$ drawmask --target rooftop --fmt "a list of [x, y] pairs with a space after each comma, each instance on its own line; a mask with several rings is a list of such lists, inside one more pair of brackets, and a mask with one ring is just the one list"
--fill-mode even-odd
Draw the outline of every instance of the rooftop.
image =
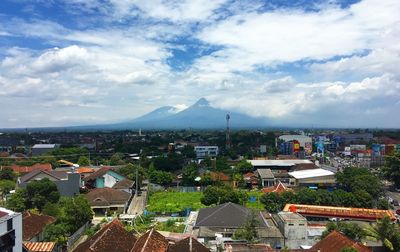
[[271, 169], [257, 169], [257, 172], [262, 179], [271, 179], [275, 178], [274, 174], [272, 173]]
[[79, 245], [73, 252], [103, 252], [108, 251], [129, 252], [136, 242], [137, 238], [131, 233], [127, 231], [123, 225], [118, 219], [114, 219], [113, 221], [107, 224], [100, 229], [96, 234]]
[[[202, 226], [205, 227], [228, 227], [235, 228], [243, 226], [246, 221], [252, 210], [240, 205], [228, 202], [217, 206], [200, 209], [196, 221], [195, 226], [198, 227]], [[258, 211], [256, 217], [259, 227], [266, 227], [267, 225]]]
[[361, 244], [334, 230], [327, 236], [312, 247], [311, 250], [313, 250], [323, 252], [341, 252], [343, 248], [345, 248], [350, 247], [355, 249], [359, 252], [373, 252], [369, 248]]
[[27, 251], [32, 252], [52, 252], [56, 244], [55, 242], [24, 242], [23, 244]]
[[168, 242], [165, 238], [165, 237], [155, 230], [153, 229], [152, 229], [146, 233], [139, 238], [132, 249], [131, 252], [162, 252], [167, 251], [168, 247]]
[[254, 166], [283, 166], [281, 167], [293, 166], [297, 164], [312, 164], [313, 162], [309, 160], [291, 159], [286, 159], [284, 160], [247, 160]]
[[56, 221], [54, 217], [46, 215], [40, 215], [28, 212], [24, 212], [22, 217], [23, 241], [28, 241], [30, 240], [42, 232], [45, 227], [50, 224]]
[[283, 211], [287, 212], [289, 211], [298, 213], [302, 215], [312, 216], [333, 217], [353, 219], [373, 220], [385, 218], [383, 217], [388, 216], [394, 221], [396, 220], [396, 217], [392, 211], [388, 210], [367, 209], [363, 208], [336, 207], [328, 206], [309, 205], [293, 204], [286, 204]]
[[36, 144], [31, 148], [54, 148], [58, 145], [55, 144]]
[[320, 168], [318, 168], [316, 169], [301, 170], [297, 171], [289, 172], [288, 174], [297, 179], [312, 178], [316, 177], [329, 176], [334, 175], [334, 173], [330, 171]]

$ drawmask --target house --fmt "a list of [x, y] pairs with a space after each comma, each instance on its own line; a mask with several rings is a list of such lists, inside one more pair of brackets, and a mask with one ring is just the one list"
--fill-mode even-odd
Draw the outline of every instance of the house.
[[0, 207], [0, 251], [7, 251], [18, 252], [22, 251], [22, 214], [14, 212], [8, 209]]
[[232, 182], [229, 176], [222, 172], [210, 172], [209, 174], [211, 178], [211, 181], [216, 182], [220, 182], [226, 185], [231, 185], [232, 183]]
[[104, 215], [104, 214], [112, 212], [117, 212], [122, 213], [127, 206], [129, 201], [133, 194], [126, 192], [111, 188], [97, 188], [92, 190], [85, 195], [91, 207], [95, 213]]
[[24, 250], [22, 251], [33, 252], [52, 252], [56, 251], [56, 243], [54, 242], [24, 242], [23, 244]]
[[[193, 229], [199, 238], [201, 238], [208, 242], [216, 239], [216, 234], [217, 234], [223, 237], [232, 237], [235, 231], [243, 227], [248, 219], [252, 215], [252, 210], [240, 205], [229, 202], [213, 207], [200, 209], [196, 220]], [[275, 225], [274, 222], [267, 213], [256, 211], [254, 216], [257, 222], [257, 230], [258, 238], [264, 242], [272, 243], [274, 247], [283, 244], [283, 237], [279, 230]]]
[[335, 187], [336, 184], [335, 173], [331, 171], [320, 168], [316, 168], [318, 169], [312, 169], [302, 170], [290, 172], [288, 174], [295, 179], [295, 183], [294, 184], [295, 186], [315, 188], [330, 188]]
[[110, 167], [102, 167], [102, 168], [84, 178], [85, 185], [89, 188], [102, 188], [106, 187], [111, 188], [118, 182], [126, 178], [116, 172]]
[[76, 252], [100, 252], [111, 251], [126, 252], [130, 252], [137, 240], [136, 236], [130, 232], [127, 231], [122, 223], [116, 218], [112, 221], [104, 226], [94, 235], [76, 247], [73, 251]]
[[170, 245], [168, 249], [168, 252], [210, 252], [210, 250], [191, 236]]
[[32, 181], [39, 180], [46, 178], [55, 183], [59, 192], [61, 196], [73, 196], [79, 194], [80, 183], [80, 175], [77, 173], [62, 171], [53, 171], [35, 170], [19, 178], [18, 179], [18, 186], [24, 188]]
[[46, 226], [55, 222], [56, 220], [54, 217], [46, 215], [41, 215], [29, 212], [23, 212], [22, 219], [23, 241], [36, 242], [44, 241], [43, 240], [43, 231]]
[[153, 229], [152, 229], [146, 233], [139, 238], [130, 252], [167, 252], [168, 250], [168, 246], [169, 244], [165, 237], [155, 230]]
[[249, 172], [245, 174], [244, 173], [243, 178], [247, 186], [247, 188], [255, 189], [257, 188], [259, 184], [259, 180], [257, 175], [252, 172]]
[[372, 252], [372, 250], [362, 244], [355, 241], [351, 239], [339, 232], [335, 230], [328, 235], [323, 239], [314, 245], [311, 249], [312, 251], [327, 252], [340, 252], [345, 248], [354, 248], [356, 251], [361, 252]]
[[115, 189], [127, 192], [132, 194], [134, 189], [134, 184], [135, 182], [131, 180], [126, 178], [116, 183], [112, 188]]
[[75, 172], [79, 173], [81, 176], [82, 181], [85, 177], [86, 177], [95, 172], [96, 171], [92, 168], [88, 167], [82, 167], [75, 169]]
[[32, 150], [32, 156], [39, 156], [51, 151], [52, 151], [59, 147], [59, 145], [57, 144], [36, 144], [32, 147], [31, 152]]
[[26, 174], [31, 172], [35, 170], [50, 171], [52, 171], [52, 165], [49, 163], [42, 164], [38, 163], [35, 164], [30, 166], [21, 166], [14, 164], [11, 167], [12, 170], [17, 173], [22, 174]]
[[275, 185], [275, 177], [271, 170], [272, 169], [257, 169], [257, 173], [262, 186], [263, 187], [270, 187]]

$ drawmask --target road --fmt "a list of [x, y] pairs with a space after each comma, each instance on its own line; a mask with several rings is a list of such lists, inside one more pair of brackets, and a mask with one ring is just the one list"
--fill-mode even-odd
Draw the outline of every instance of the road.
[[147, 198], [147, 190], [143, 190], [141, 195], [139, 196], [135, 195], [131, 202], [126, 213], [126, 214], [131, 215], [139, 215], [143, 214], [143, 212], [146, 206]]

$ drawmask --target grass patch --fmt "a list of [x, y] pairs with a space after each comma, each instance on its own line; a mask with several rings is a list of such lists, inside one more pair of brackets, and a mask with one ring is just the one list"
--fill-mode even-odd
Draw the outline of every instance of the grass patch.
[[151, 212], [161, 213], [165, 212], [166, 213], [175, 213], [183, 211], [187, 208], [192, 208], [192, 210], [197, 210], [205, 207], [200, 200], [203, 195], [201, 192], [154, 192], [149, 198], [147, 210]]
[[[253, 209], [259, 210], [263, 210], [265, 209], [264, 205], [260, 202], [260, 199], [263, 194], [261, 191], [247, 191], [248, 199], [246, 203], [246, 207]], [[255, 197], [256, 199], [256, 201], [255, 202], [251, 202], [249, 201], [250, 197]]]

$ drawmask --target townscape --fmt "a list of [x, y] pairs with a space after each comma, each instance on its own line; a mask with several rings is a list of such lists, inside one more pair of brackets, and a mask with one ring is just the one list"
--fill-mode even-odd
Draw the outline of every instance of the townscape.
[[0, 0], [0, 252], [400, 252], [400, 0]]
[[7, 132], [0, 135], [0, 180], [2, 199], [1, 203], [2, 251], [15, 247], [29, 251], [345, 251], [396, 251], [400, 249], [400, 231], [398, 224], [400, 178], [397, 172], [400, 168], [400, 132], [396, 130], [216, 130], [139, 131], [82, 132]]

